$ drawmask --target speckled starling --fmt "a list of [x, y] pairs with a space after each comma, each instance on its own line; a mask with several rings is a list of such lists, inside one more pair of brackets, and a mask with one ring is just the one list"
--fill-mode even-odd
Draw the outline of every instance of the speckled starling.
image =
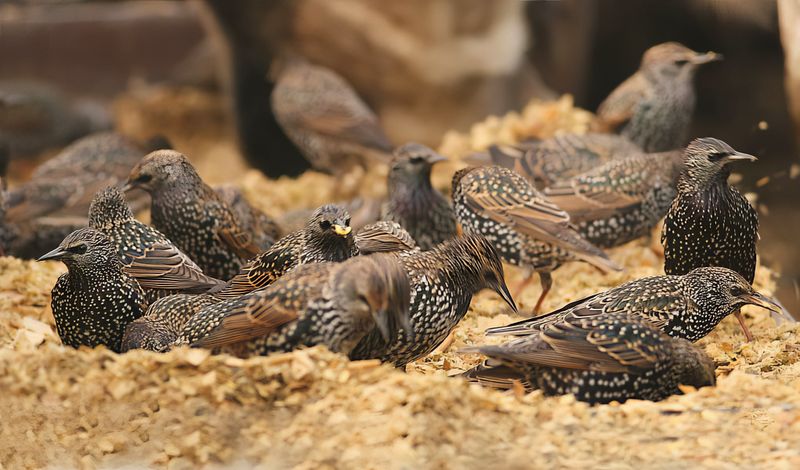
[[228, 286], [218, 294], [225, 298], [236, 297], [271, 284], [288, 271], [299, 265], [326, 261], [339, 262], [359, 254], [352, 232], [349, 213], [338, 205], [324, 205], [316, 210], [304, 229], [292, 233], [282, 238], [266, 251], [260, 254], [229, 281]]
[[622, 269], [608, 259], [606, 254], [583, 238], [571, 225], [569, 215], [550, 201], [521, 176], [512, 170], [497, 166], [464, 168], [454, 175], [452, 193], [456, 214], [464, 231], [480, 233], [493, 244], [504, 261], [539, 272], [542, 283], [542, 293], [533, 312], [538, 313], [544, 299], [552, 284], [551, 272], [567, 261], [584, 261], [604, 271]]
[[557, 135], [548, 139], [524, 142], [513, 145], [491, 145], [488, 152], [489, 159], [493, 164], [512, 169], [528, 179], [538, 188], [549, 186], [557, 182], [577, 176], [612, 160], [642, 153], [643, 150], [622, 136], [612, 134], [590, 133], [588, 134], [569, 134]]
[[369, 167], [371, 161], [388, 162], [392, 146], [381, 127], [377, 117], [344, 79], [330, 69], [311, 64], [301, 58], [291, 58], [283, 61], [279, 67], [277, 82], [271, 96], [272, 109], [280, 126], [314, 168], [331, 173], [341, 173], [356, 164]]
[[615, 247], [648, 234], [666, 214], [676, 194], [677, 179], [683, 167], [683, 154], [680, 150], [662, 153], [637, 155], [609, 162], [585, 173], [547, 188], [543, 192], [550, 201], [567, 212], [581, 235], [590, 242], [601, 248]]
[[457, 234], [457, 225], [453, 209], [448, 200], [438, 191], [432, 187], [430, 179], [432, 166], [436, 163], [447, 159], [422, 144], [409, 143], [397, 148], [388, 176], [388, 198], [382, 209], [382, 218], [396, 222], [406, 229], [422, 250], [428, 250]]
[[7, 170], [10, 159], [9, 148], [4, 142], [0, 141], [0, 256], [5, 256], [6, 252], [6, 247], [13, 235], [13, 229], [7, 225], [5, 218], [7, 207]]
[[671, 206], [666, 217], [662, 234], [665, 258], [665, 273], [670, 274], [684, 274], [697, 267], [710, 266], [727, 267], [739, 273], [751, 284], [754, 279], [756, 260], [756, 244], [758, 237], [758, 219], [756, 211], [736, 189], [728, 185], [727, 181], [730, 171], [728, 164], [737, 161], [755, 161], [756, 157], [736, 151], [722, 141], [710, 137], [693, 140], [686, 150], [685, 167], [678, 181], [678, 194]]
[[698, 388], [715, 384], [715, 366], [710, 356], [687, 340], [668, 336], [643, 318], [621, 312], [587, 317], [568, 317], [558, 322], [549, 324], [534, 334], [501, 345], [467, 348], [466, 352], [479, 352], [489, 357], [489, 364], [495, 362], [518, 372], [527, 384], [542, 390], [546, 396], [572, 394], [579, 400], [593, 404], [604, 404], [612, 401], [623, 402], [630, 398], [658, 401], [680, 392], [678, 385], [690, 385]]
[[150, 301], [169, 294], [178, 292], [191, 293], [199, 293], [223, 286], [224, 282], [206, 276], [194, 262], [162, 234], [155, 229], [136, 220], [126, 203], [120, 191], [114, 187], [110, 187], [98, 193], [90, 206], [89, 215], [89, 227], [101, 231], [112, 241], [123, 264], [125, 272], [134, 278], [145, 290]]
[[361, 338], [373, 329], [379, 331], [385, 343], [399, 334], [412, 335], [408, 319], [410, 294], [408, 277], [403, 267], [393, 255], [378, 254], [351, 259], [341, 263], [318, 263], [300, 266], [268, 287], [203, 309], [191, 319], [184, 329], [180, 342], [208, 348], [228, 347], [242, 355], [265, 354], [290, 351], [300, 347], [309, 347], [324, 343], [332, 351], [348, 354]]
[[407, 231], [396, 222], [388, 221], [379, 221], [362, 227], [356, 234], [355, 243], [359, 254], [364, 255], [381, 252], [408, 251], [417, 248], [415, 241]]
[[220, 279], [229, 279], [238, 273], [243, 264], [261, 251], [254, 243], [252, 235], [241, 228], [232, 210], [217, 193], [204, 183], [185, 155], [172, 150], [160, 150], [148, 154], [131, 170], [126, 189], [133, 188], [143, 189], [152, 195], [151, 218], [153, 226], [162, 233], [195, 262], [209, 276]]
[[134, 349], [143, 349], [158, 352], [164, 352], [169, 351], [182, 332], [187, 322], [203, 308], [222, 301], [212, 295], [204, 294], [199, 295], [185, 294], [175, 294], [160, 299], [151, 304], [143, 316], [133, 321], [126, 328], [122, 340], [122, 352]]
[[607, 128], [619, 130], [621, 135], [629, 139], [647, 152], [659, 152], [677, 149], [685, 146], [695, 105], [694, 76], [699, 65], [721, 59], [721, 56], [712, 52], [700, 53], [693, 51], [678, 43], [668, 42], [651, 47], [644, 53], [639, 70], [615, 89], [598, 108], [598, 117]]
[[121, 340], [126, 326], [144, 313], [147, 306], [144, 292], [137, 282], [125, 273], [114, 246], [106, 236], [98, 231], [86, 228], [73, 232], [55, 249], [40, 257], [38, 261], [49, 260], [60, 260], [67, 266], [68, 272], [60, 276], [52, 292], [51, 304], [57, 331], [63, 343], [76, 348], [82, 345], [93, 347], [103, 345], [116, 352], [121, 351]]
[[775, 302], [755, 291], [749, 283], [737, 273], [725, 268], [711, 267], [696, 269], [685, 275], [668, 275], [641, 278], [570, 303], [559, 309], [544, 315], [514, 323], [507, 326], [490, 328], [486, 334], [528, 335], [548, 325], [570, 317], [590, 317], [609, 313], [622, 312], [639, 315], [647, 319], [670, 336], [695, 341], [707, 335], [721, 321], [731, 313], [735, 313], [746, 336], [752, 338], [738, 310], [745, 305], [756, 305], [779, 313], [781, 309]]
[[77, 141], [64, 149], [58, 154], [38, 167], [32, 174], [30, 180], [15, 188], [9, 193], [9, 220], [16, 222], [28, 221], [44, 215], [55, 214], [85, 217], [90, 203], [95, 194], [104, 188], [122, 183], [132, 167], [138, 162], [144, 152], [139, 147], [121, 135], [114, 133], [100, 133], [91, 135]]
[[496, 250], [486, 238], [476, 234], [451, 239], [426, 252], [416, 251], [403, 252], [397, 255], [407, 271], [411, 286], [411, 298], [410, 321], [415, 337], [411, 339], [401, 332], [387, 343], [378, 331], [372, 331], [359, 343], [350, 355], [351, 359], [372, 359], [377, 358], [401, 367], [430, 353], [441, 344], [466, 314], [474, 294], [485, 288], [495, 290], [515, 312], [516, 306], [505, 283], [502, 264]]
[[224, 185], [215, 188], [215, 190], [229, 206], [232, 210], [239, 223], [240, 227], [246, 232], [252, 234], [254, 243], [263, 251], [269, 248], [280, 238], [282, 233], [279, 224], [273, 219], [260, 210], [252, 206], [240, 189], [232, 185]]

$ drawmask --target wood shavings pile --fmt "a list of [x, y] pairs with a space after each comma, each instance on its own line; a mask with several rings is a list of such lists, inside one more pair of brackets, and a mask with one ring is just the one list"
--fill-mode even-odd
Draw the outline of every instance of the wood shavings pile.
[[[373, 361], [351, 362], [322, 348], [247, 360], [182, 348], [163, 355], [140, 351], [117, 355], [103, 348], [75, 350], [63, 347], [54, 331], [48, 293], [65, 267], [56, 263], [38, 263], [0, 257], [0, 468], [103, 468], [156, 466], [178, 469], [209, 468], [468, 468], [500, 465], [504, 468], [552, 467], [659, 468], [800, 467], [800, 326], [788, 324], [777, 326], [766, 312], [752, 307], [744, 310], [757, 341], [746, 344], [735, 320], [727, 319], [701, 343], [717, 362], [718, 385], [656, 403], [632, 401], [625, 404], [590, 407], [569, 397], [545, 398], [538, 392], [526, 395], [482, 389], [454, 377], [478, 362], [480, 357], [455, 352], [466, 345], [503, 340], [483, 337], [485, 328], [518, 320], [493, 292], [480, 293], [449, 344], [401, 372]], [[318, 173], [274, 181], [249, 172], [240, 183], [254, 202], [274, 214], [347, 197], [363, 189], [379, 194], [386, 172], [335, 179]], [[548, 126], [583, 131], [591, 120], [587, 112], [573, 109], [568, 97], [555, 103], [531, 103], [522, 113], [477, 124], [469, 134], [450, 134], [440, 150], [458, 163], [459, 152], [479, 150], [485, 139], [514, 139], [556, 132]], [[662, 262], [649, 240], [640, 240], [610, 251], [612, 259], [625, 267], [625, 272], [603, 275], [585, 264], [571, 263], [554, 272], [554, 286], [545, 305], [547, 309], [638, 277], [663, 273]], [[517, 300], [522, 312], [531, 311], [541, 289], [535, 281]], [[760, 265], [756, 277], [756, 288], [768, 294], [774, 289], [774, 273]], [[437, 168], [436, 185], [447, 189], [450, 168]], [[509, 266], [506, 279], [512, 287], [521, 279], [521, 271]]]

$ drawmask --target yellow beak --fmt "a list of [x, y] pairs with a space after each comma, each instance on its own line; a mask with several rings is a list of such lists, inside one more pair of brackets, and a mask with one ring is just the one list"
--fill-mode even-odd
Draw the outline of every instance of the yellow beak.
[[337, 234], [341, 236], [347, 236], [351, 231], [352, 230], [350, 226], [343, 227], [340, 225], [336, 225], [336, 223], [333, 227], [336, 234]]

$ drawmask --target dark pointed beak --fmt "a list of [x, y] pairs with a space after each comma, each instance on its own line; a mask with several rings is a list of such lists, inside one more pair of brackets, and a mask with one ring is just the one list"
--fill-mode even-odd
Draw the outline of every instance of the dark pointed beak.
[[495, 290], [496, 293], [510, 306], [514, 313], [518, 313], [518, 309], [512, 296], [510, 293], [508, 288], [504, 280], [499, 283], [499, 284]]
[[711, 51], [704, 53], [699, 53], [693, 56], [690, 60], [691, 63], [699, 65], [717, 61], [723, 60], [722, 54], [717, 53]]
[[754, 293], [742, 297], [742, 299], [749, 304], [761, 307], [776, 313], [782, 313], [783, 309], [781, 307], [777, 302], [772, 299], [757, 292], [752, 292]]
[[57, 260], [63, 259], [62, 258], [69, 253], [60, 247], [59, 247], [39, 257], [36, 261]]

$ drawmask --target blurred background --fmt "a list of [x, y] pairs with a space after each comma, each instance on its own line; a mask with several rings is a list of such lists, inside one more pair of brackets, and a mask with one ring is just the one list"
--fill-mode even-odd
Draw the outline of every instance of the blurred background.
[[160, 132], [195, 161], [204, 177], [214, 184], [238, 179], [252, 166], [272, 177], [300, 174], [308, 166], [284, 136], [270, 112], [270, 63], [280, 52], [291, 49], [342, 74], [378, 114], [394, 144], [412, 140], [438, 147], [446, 130], [465, 130], [488, 115], [521, 109], [531, 98], [552, 99], [568, 92], [579, 106], [592, 111], [614, 87], [636, 70], [643, 51], [658, 42], [678, 41], [697, 51], [713, 50], [724, 55], [725, 61], [703, 69], [697, 76], [698, 103], [691, 136], [714, 136], [760, 158], [758, 163], [743, 168], [738, 184], [743, 192], [755, 193], [762, 222], [760, 252], [763, 261], [783, 273], [777, 296], [796, 314], [800, 309], [800, 252], [797, 241], [800, 228], [797, 139], [800, 126], [800, 0], [674, 0], [669, 2], [636, 0], [580, 1], [454, 0], [389, 2], [380, 0], [276, 0], [134, 1], [6, 0], [0, 4], [0, 138], [7, 141], [11, 152], [10, 181], [23, 180], [35, 165], [71, 141], [94, 130], [112, 127], [140, 141]]

